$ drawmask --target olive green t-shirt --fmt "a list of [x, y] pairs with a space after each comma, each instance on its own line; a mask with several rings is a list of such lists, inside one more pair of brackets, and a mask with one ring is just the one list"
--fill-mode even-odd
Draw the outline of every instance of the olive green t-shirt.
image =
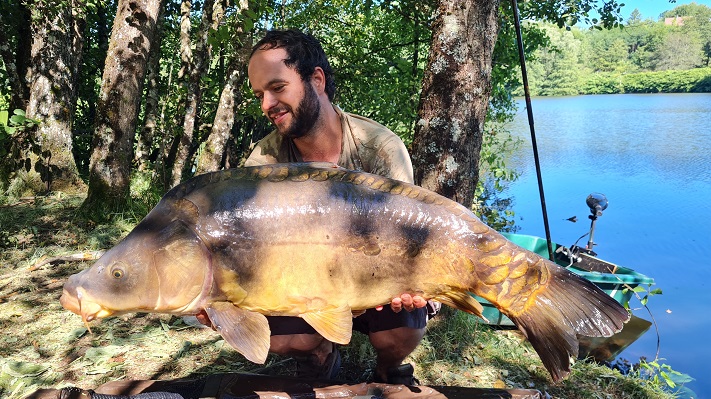
[[[388, 177], [410, 183], [414, 183], [412, 164], [407, 150], [401, 139], [386, 127], [370, 119], [342, 111], [339, 107], [333, 105], [341, 120], [343, 134], [342, 147], [338, 165], [347, 169], [358, 170]], [[293, 140], [282, 136], [275, 130], [260, 140], [246, 161], [244, 166], [253, 166], [278, 163], [303, 161]]]

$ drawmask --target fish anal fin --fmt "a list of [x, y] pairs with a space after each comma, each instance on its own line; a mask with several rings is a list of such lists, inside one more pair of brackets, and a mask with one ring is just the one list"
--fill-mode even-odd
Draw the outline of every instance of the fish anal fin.
[[474, 315], [486, 320], [483, 316], [483, 306], [467, 292], [455, 291], [450, 291], [445, 293], [437, 295], [434, 299], [451, 307], [453, 307]]
[[345, 305], [336, 308], [332, 308], [309, 312], [304, 313], [299, 315], [320, 334], [329, 341], [344, 345], [349, 343], [352, 335], [352, 321], [353, 315], [350, 307]]
[[237, 307], [229, 302], [213, 302], [205, 309], [213, 325], [220, 334], [229, 344], [250, 361], [260, 364], [265, 363], [268, 353], [270, 345], [270, 330], [266, 317], [259, 313], [253, 312]]

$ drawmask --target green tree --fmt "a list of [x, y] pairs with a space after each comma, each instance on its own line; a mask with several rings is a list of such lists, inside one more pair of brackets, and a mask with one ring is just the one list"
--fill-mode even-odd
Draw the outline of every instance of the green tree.
[[699, 66], [703, 63], [702, 46], [698, 38], [680, 31], [667, 34], [654, 57], [654, 70], [680, 70], [691, 69]]
[[305, 4], [296, 1], [286, 5], [286, 18], [279, 27], [299, 27], [307, 30], [320, 38], [334, 68], [338, 85], [335, 101], [343, 108], [371, 118], [387, 126], [409, 142], [412, 136], [422, 78], [429, 46], [433, 6], [431, 1], [384, 1], [378, 4], [350, 0], [330, 1], [318, 0]]
[[[231, 19], [230, 23], [222, 26], [234, 28], [222, 35], [237, 45], [237, 49], [228, 59], [228, 65], [223, 83], [215, 116], [211, 131], [204, 144], [197, 160], [196, 173], [203, 173], [220, 169], [231, 166], [227, 154], [229, 140], [238, 114], [242, 114], [246, 109], [244, 93], [241, 89], [245, 84], [247, 77], [247, 63], [250, 51], [248, 27], [252, 27], [254, 18], [258, 15], [259, 5], [256, 1], [241, 0], [239, 4], [240, 9]], [[240, 164], [238, 160], [232, 160], [236, 166]], [[252, 141], [250, 136], [248, 141]]]
[[30, 28], [31, 17], [30, 10], [24, 1], [15, 0], [0, 1], [0, 77], [4, 76], [7, 83], [7, 92], [3, 86], [0, 95], [0, 100], [9, 103], [4, 108], [0, 102], [0, 109], [8, 110], [25, 109], [29, 98], [29, 86], [26, 80], [27, 71], [30, 65], [30, 54], [32, 38]]
[[561, 29], [551, 24], [541, 24], [546, 35], [550, 41], [549, 45], [536, 51], [532, 57], [537, 61], [531, 64], [530, 73], [530, 88], [533, 95], [553, 96], [558, 95], [573, 95], [578, 94], [579, 84], [579, 66], [582, 43], [574, 37], [573, 32], [565, 29]]
[[644, 21], [633, 21], [627, 24], [624, 29], [620, 34], [627, 44], [628, 48], [630, 63], [638, 70], [653, 70], [655, 54], [663, 43], [667, 31], [663, 24], [646, 20]]
[[628, 53], [628, 45], [619, 35], [619, 30], [605, 30], [601, 31], [595, 30], [586, 35], [583, 50], [583, 58], [585, 67], [594, 72], [624, 72], [629, 68]]
[[639, 10], [639, 9], [635, 8], [631, 13], [630, 16], [626, 22], [627, 26], [634, 25], [638, 24], [642, 22], [642, 15]]
[[[711, 7], [693, 2], [692, 3], [678, 6], [664, 14], [664, 16], [680, 16], [684, 19], [681, 29], [684, 33], [697, 39], [702, 58], [701, 65], [708, 66], [711, 58]], [[694, 51], [692, 48], [690, 51]]]

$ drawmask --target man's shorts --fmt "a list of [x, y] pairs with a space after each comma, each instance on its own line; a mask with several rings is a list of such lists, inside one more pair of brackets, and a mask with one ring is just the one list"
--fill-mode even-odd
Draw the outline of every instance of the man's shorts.
[[[418, 308], [410, 312], [403, 310], [397, 313], [393, 312], [391, 308], [387, 305], [380, 311], [373, 309], [369, 309], [364, 313], [353, 319], [353, 329], [367, 335], [369, 333], [395, 329], [401, 327], [408, 327], [418, 329], [425, 328], [428, 317], [428, 313], [429, 307]], [[267, 318], [272, 335], [312, 334], [317, 331], [301, 318], [297, 317], [283, 316], [267, 316]]]

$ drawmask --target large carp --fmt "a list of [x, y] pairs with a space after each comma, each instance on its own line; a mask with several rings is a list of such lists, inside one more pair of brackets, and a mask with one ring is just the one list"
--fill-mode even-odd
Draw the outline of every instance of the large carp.
[[352, 336], [352, 312], [376, 307], [403, 293], [419, 294], [481, 317], [482, 307], [469, 293], [487, 299], [512, 320], [528, 338], [555, 381], [569, 374], [571, 356], [577, 356], [579, 336], [609, 336], [621, 329], [630, 316], [622, 306], [590, 282], [533, 253], [518, 247], [481, 222], [468, 208], [421, 187], [375, 175], [342, 169], [332, 164], [283, 164], [229, 170], [199, 175], [171, 189], [156, 206], [121, 242], [105, 253], [92, 267], [68, 278], [60, 303], [67, 309], [81, 315], [85, 323], [99, 318], [130, 312], [155, 312], [184, 315], [205, 311], [224, 339], [251, 361], [263, 364], [268, 354], [270, 331], [264, 314], [300, 316], [328, 340], [346, 345]]

